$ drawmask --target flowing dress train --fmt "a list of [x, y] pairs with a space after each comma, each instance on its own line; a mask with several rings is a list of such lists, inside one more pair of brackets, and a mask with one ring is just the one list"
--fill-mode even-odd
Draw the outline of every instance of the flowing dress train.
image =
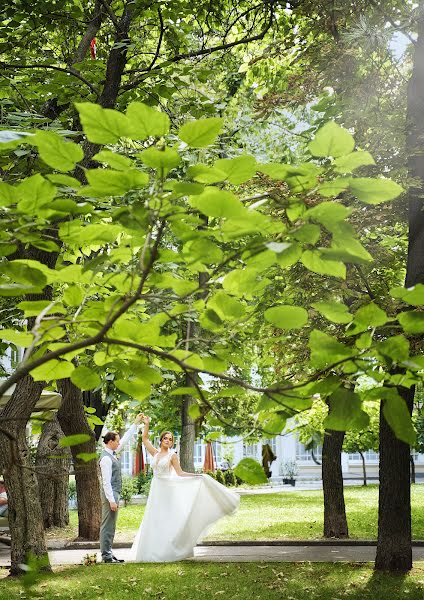
[[177, 475], [170, 462], [173, 453], [169, 451], [165, 456], [155, 455], [152, 462], [153, 476], [149, 495], [143, 519], [131, 549], [131, 559], [138, 562], [172, 562], [193, 556], [193, 548], [207, 528], [219, 519], [236, 511], [239, 505], [239, 496], [206, 474], [190, 477], [181, 477]]

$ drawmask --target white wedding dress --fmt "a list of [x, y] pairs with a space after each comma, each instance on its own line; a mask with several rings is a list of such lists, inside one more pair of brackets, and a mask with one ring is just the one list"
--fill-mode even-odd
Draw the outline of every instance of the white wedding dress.
[[154, 474], [143, 519], [131, 549], [131, 560], [138, 562], [169, 562], [181, 560], [193, 556], [193, 548], [207, 528], [220, 518], [234, 512], [239, 506], [239, 496], [206, 474], [190, 477], [179, 477], [170, 463], [173, 452], [169, 451], [167, 455], [160, 456], [156, 454], [153, 459], [152, 466]]

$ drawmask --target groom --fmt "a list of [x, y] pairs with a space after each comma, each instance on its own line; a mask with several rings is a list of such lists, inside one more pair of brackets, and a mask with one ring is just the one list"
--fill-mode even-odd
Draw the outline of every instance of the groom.
[[113, 431], [108, 432], [103, 436], [104, 448], [100, 457], [100, 465], [102, 484], [101, 488], [102, 506], [102, 521], [100, 531], [100, 548], [103, 562], [108, 563], [123, 563], [124, 561], [115, 557], [112, 551], [112, 545], [115, 533], [120, 494], [122, 486], [121, 464], [116, 456], [123, 448], [134, 434], [143, 417], [141, 412], [136, 418], [134, 423], [127, 431], [121, 440], [118, 433]]

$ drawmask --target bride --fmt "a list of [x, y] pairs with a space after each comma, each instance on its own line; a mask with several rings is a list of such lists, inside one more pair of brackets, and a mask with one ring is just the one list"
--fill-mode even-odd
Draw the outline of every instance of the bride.
[[144, 428], [142, 438], [146, 449], [152, 457], [153, 478], [143, 520], [138, 531], [131, 550], [132, 560], [139, 562], [165, 562], [176, 561], [193, 556], [193, 548], [208, 526], [223, 516], [233, 513], [239, 507], [239, 496], [206, 474], [193, 474], [182, 471], [177, 455], [172, 450], [174, 442], [172, 433], [167, 431], [161, 434], [159, 450], [155, 448], [149, 440], [149, 429], [150, 417], [143, 416]]

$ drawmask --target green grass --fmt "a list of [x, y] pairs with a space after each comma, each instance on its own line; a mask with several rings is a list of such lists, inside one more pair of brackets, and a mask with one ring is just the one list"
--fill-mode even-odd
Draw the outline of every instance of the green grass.
[[[271, 494], [254, 494], [242, 496], [240, 509], [235, 515], [222, 519], [209, 531], [208, 540], [263, 540], [286, 539], [316, 539], [322, 537], [323, 517], [323, 502], [322, 491], [287, 492]], [[346, 507], [351, 538], [368, 539], [375, 539], [377, 534], [378, 486], [364, 487], [347, 487], [345, 491]], [[131, 538], [135, 533], [142, 518], [144, 506], [131, 505], [120, 508], [116, 541]], [[412, 486], [413, 535], [415, 539], [424, 539], [424, 485]], [[77, 517], [76, 512], [72, 510], [71, 519], [71, 526], [65, 533], [65, 537], [75, 537]]]
[[370, 566], [353, 564], [267, 563], [184, 563], [156, 565], [135, 564], [65, 568], [40, 580], [29, 590], [22, 589], [22, 581], [1, 579], [0, 584], [0, 599], [14, 600], [33, 597], [45, 600], [93, 600], [98, 597], [107, 600], [153, 599], [166, 600], [204, 600], [218, 598], [237, 600], [257, 599], [263, 600], [397, 600], [404, 598], [411, 600], [423, 600], [424, 563], [419, 563], [407, 576], [392, 576], [385, 574], [374, 574]]

